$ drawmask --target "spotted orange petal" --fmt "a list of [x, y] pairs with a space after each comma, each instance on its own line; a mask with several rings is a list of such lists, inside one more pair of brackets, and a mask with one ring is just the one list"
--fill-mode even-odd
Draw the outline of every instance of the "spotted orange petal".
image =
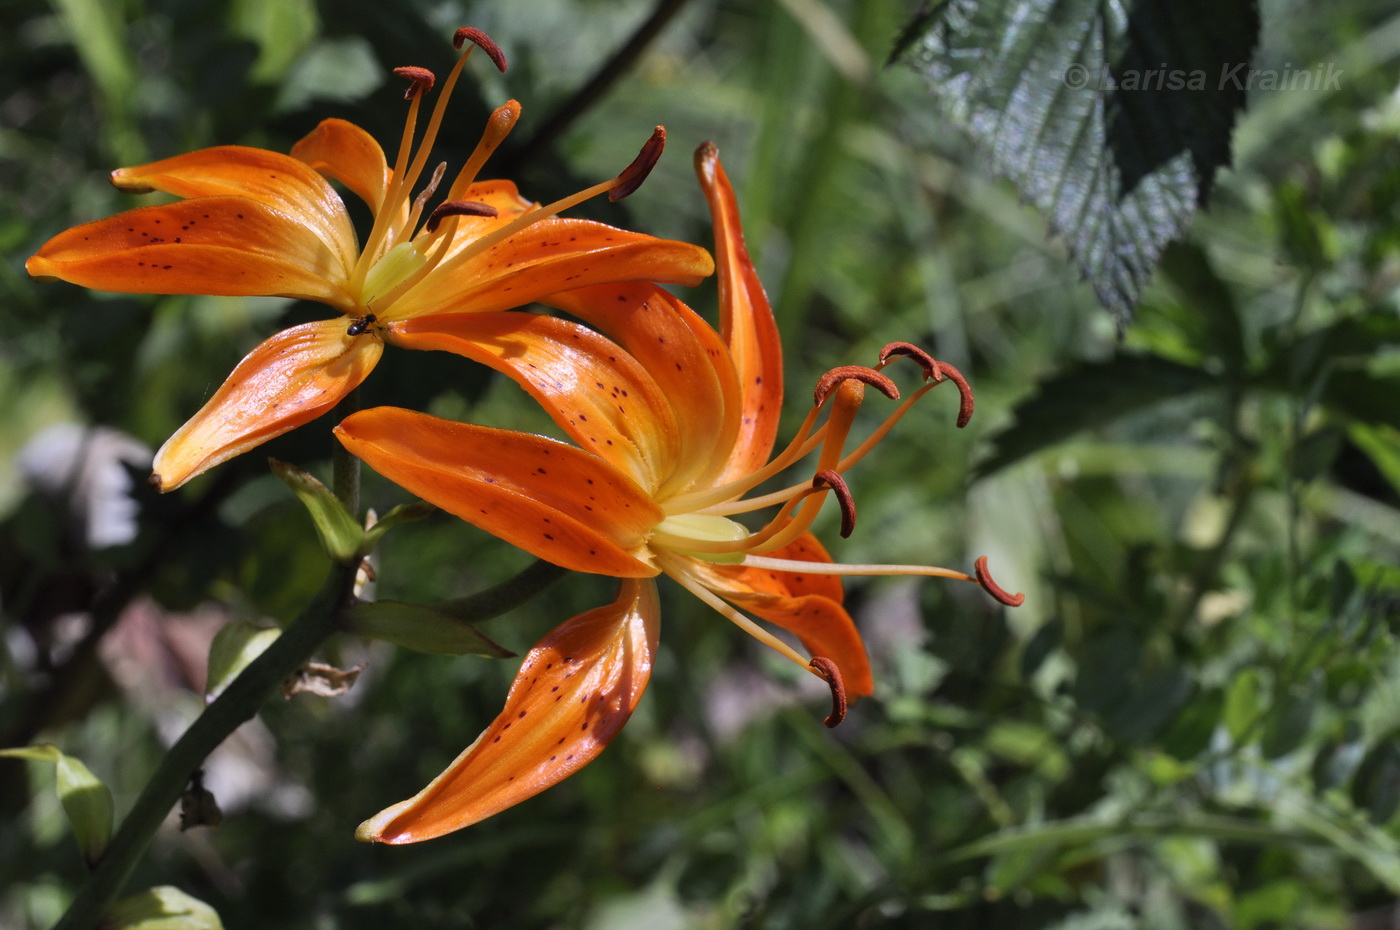
[[252, 199], [314, 232], [345, 266], [351, 265], [357, 256], [356, 235], [343, 202], [326, 180], [310, 166], [290, 155], [246, 146], [218, 146], [112, 172], [112, 183], [121, 189], [135, 192], [157, 190], [184, 198], [231, 196]]
[[715, 147], [707, 142], [694, 156], [697, 175], [708, 202], [715, 231], [715, 254], [718, 273], [721, 320], [720, 331], [731, 351], [742, 391], [742, 427], [738, 441], [733, 446], [727, 467], [716, 483], [735, 480], [753, 472], [767, 462], [776, 436], [783, 397], [782, 345], [772, 310], [746, 247], [735, 197]]
[[360, 127], [343, 119], [333, 118], [324, 120], [310, 133], [295, 144], [290, 153], [292, 157], [306, 164], [321, 174], [342, 183], [375, 211], [380, 209], [389, 184], [391, 172], [381, 146], [370, 134]]
[[867, 696], [873, 693], [873, 678], [863, 641], [850, 615], [841, 604], [820, 595], [810, 595], [792, 598], [763, 595], [725, 595], [726, 599], [741, 609], [745, 610], [796, 635], [810, 655], [826, 657], [834, 661], [840, 670], [848, 694], [853, 697]]
[[616, 602], [566, 621], [540, 641], [524, 659], [500, 716], [451, 765], [416, 796], [386, 809], [360, 826], [356, 834], [360, 840], [400, 844], [430, 839], [471, 825], [531, 797], [566, 778], [594, 759], [619, 732], [637, 705], [648, 682], [657, 642], [659, 615], [655, 586], [650, 580], [624, 580]]
[[161, 447], [154, 460], [152, 481], [160, 491], [170, 491], [207, 469], [324, 414], [362, 382], [380, 358], [383, 346], [376, 338], [348, 336], [343, 318], [305, 324], [282, 331], [263, 342], [244, 358], [212, 398]]
[[394, 301], [393, 319], [456, 311], [490, 312], [522, 306], [556, 292], [608, 282], [634, 280], [694, 285], [713, 272], [713, 261], [706, 249], [686, 243], [651, 237], [584, 220], [554, 218], [533, 224], [477, 255], [458, 261], [450, 257], [421, 283]]
[[648, 282], [631, 282], [569, 291], [546, 298], [544, 302], [577, 317], [607, 335], [642, 365], [660, 388], [678, 422], [676, 466], [662, 478], [655, 495], [660, 500], [698, 484], [707, 486], [726, 459], [739, 427], [739, 392], [728, 350], [712, 327], [672, 294]]
[[550, 316], [510, 311], [495, 313], [466, 313], [426, 316], [392, 324], [385, 335], [393, 344], [410, 348], [449, 351], [488, 365], [508, 375], [537, 399], [551, 416], [585, 450], [601, 456], [650, 492], [675, 465], [679, 429], [663, 391], [636, 360], [614, 343], [580, 324]]
[[[840, 576], [826, 573], [806, 573], [798, 571], [785, 571], [712, 563], [706, 580], [709, 586], [725, 594], [759, 594], [792, 597], [819, 595], [838, 603], [843, 602], [843, 586]], [[833, 561], [825, 549], [814, 535], [808, 531], [786, 546], [764, 553], [765, 557], [788, 560], [828, 563]]]
[[198, 198], [159, 206], [140, 208], [68, 229], [49, 240], [25, 264], [30, 275], [53, 278], [100, 290], [140, 293], [245, 296], [288, 296], [320, 301], [351, 310], [353, 304], [345, 290], [349, 267], [312, 229], [263, 204], [244, 197], [219, 196]]
[[546, 437], [449, 421], [400, 408], [380, 407], [351, 414], [334, 431], [344, 445], [380, 474], [414, 494], [536, 556], [572, 570], [624, 577], [647, 577], [658, 573], [646, 560], [646, 535], [664, 516], [647, 494], [624, 474], [600, 458]]

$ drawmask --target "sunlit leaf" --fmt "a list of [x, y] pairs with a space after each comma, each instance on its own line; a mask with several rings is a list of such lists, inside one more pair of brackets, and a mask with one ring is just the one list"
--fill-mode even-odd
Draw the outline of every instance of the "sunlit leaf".
[[906, 29], [894, 56], [923, 74], [946, 114], [974, 139], [996, 172], [1005, 176], [1044, 213], [1102, 302], [1124, 324], [1167, 242], [1182, 235], [1195, 210], [1206, 202], [1217, 169], [1230, 160], [1230, 137], [1236, 114], [1246, 102], [1243, 78], [1260, 29], [1254, 1], [1219, 5], [1200, 0], [1145, 0], [1127, 7], [1095, 0], [1023, 0], [998, 3], [946, 0], [925, 8]]

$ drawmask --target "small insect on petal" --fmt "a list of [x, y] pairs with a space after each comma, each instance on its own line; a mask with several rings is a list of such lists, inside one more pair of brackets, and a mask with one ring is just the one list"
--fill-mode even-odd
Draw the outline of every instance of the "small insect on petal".
[[347, 329], [347, 335], [353, 336], [357, 336], [366, 332], [370, 326], [376, 322], [377, 318], [375, 314], [369, 313], [357, 318], [351, 323]]

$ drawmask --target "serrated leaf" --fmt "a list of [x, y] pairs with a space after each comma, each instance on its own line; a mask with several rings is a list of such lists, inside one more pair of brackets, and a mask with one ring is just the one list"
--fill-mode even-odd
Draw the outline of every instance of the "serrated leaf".
[[223, 925], [216, 911], [209, 905], [172, 886], [158, 886], [123, 899], [113, 906], [104, 918], [103, 927], [109, 930], [223, 930]]
[[1100, 298], [1122, 325], [1127, 320], [1166, 243], [1182, 235], [1194, 211], [1206, 201], [1217, 168], [1228, 163], [1234, 118], [1245, 102], [1245, 72], [1260, 29], [1256, 2], [1216, 4], [1201, 0], [1143, 0], [1128, 7], [1099, 0], [1027, 0], [993, 3], [978, 0], [946, 0], [927, 7], [908, 25], [892, 57], [921, 71], [947, 115], [978, 143], [996, 172], [1008, 178], [1047, 218]]
[[1153, 356], [1121, 354], [1103, 362], [1082, 364], [1042, 382], [1034, 394], [1015, 407], [1013, 423], [992, 437], [993, 451], [976, 466], [975, 478], [983, 478], [1003, 468], [1066, 439], [1083, 430], [1097, 428], [1136, 410], [1218, 384], [1220, 380], [1206, 371]]
[[510, 657], [514, 654], [485, 636], [464, 620], [432, 607], [392, 601], [379, 601], [370, 603], [358, 603], [349, 611], [347, 619], [350, 631], [365, 637], [384, 640], [413, 650], [430, 653], [456, 655], [473, 654], [496, 658]]
[[365, 534], [357, 520], [324, 484], [304, 470], [289, 463], [269, 459], [270, 468], [293, 492], [306, 507], [312, 519], [323, 547], [334, 562], [347, 563], [363, 554]]
[[236, 619], [227, 624], [214, 636], [210, 648], [207, 679], [205, 689], [205, 701], [212, 701], [225, 688], [281, 634], [281, 630], [275, 627], [260, 626], [244, 619]]
[[18, 758], [55, 764], [57, 791], [61, 804], [74, 832], [84, 859], [90, 865], [95, 864], [106, 849], [113, 827], [113, 800], [110, 790], [78, 759], [64, 753], [50, 743], [27, 747], [0, 750], [0, 757]]

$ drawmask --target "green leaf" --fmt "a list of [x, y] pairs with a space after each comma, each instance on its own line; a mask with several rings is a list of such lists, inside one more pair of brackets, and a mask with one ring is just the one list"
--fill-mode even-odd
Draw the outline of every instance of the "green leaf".
[[482, 634], [466, 621], [432, 607], [385, 600], [369, 603], [357, 603], [348, 613], [349, 630], [361, 636], [388, 641], [413, 650], [430, 653], [455, 655], [472, 654], [496, 658], [510, 657], [514, 654]]
[[207, 904], [172, 886], [158, 886], [128, 897], [118, 902], [106, 915], [103, 926], [109, 930], [223, 930], [223, 925], [216, 911]]
[[1231, 736], [1237, 743], [1252, 732], [1259, 722], [1266, 706], [1267, 698], [1267, 684], [1265, 671], [1258, 668], [1244, 668], [1235, 675], [1227, 690], [1223, 717], [1223, 721]]
[[1041, 382], [1035, 393], [1015, 406], [1013, 423], [992, 437], [993, 452], [976, 465], [975, 478], [982, 478], [1083, 431], [1101, 427], [1120, 417], [1168, 399], [1178, 397], [1219, 384], [1218, 379], [1201, 369], [1183, 365], [1154, 356], [1121, 354], [1102, 362], [1083, 364]]
[[1217, 168], [1228, 163], [1234, 115], [1244, 106], [1249, 58], [1259, 32], [1258, 4], [1248, 1], [1220, 5], [1201, 0], [1146, 0], [1127, 6], [1094, 0], [1027, 0], [993, 3], [976, 0], [946, 0], [927, 7], [907, 26], [893, 56], [920, 71], [948, 116], [979, 144], [994, 171], [1008, 178], [1048, 219], [1053, 232], [1060, 234], [1099, 298], [1121, 324], [1127, 320], [1166, 243], [1182, 234], [1195, 210], [1206, 201]]
[[315, 37], [318, 25], [314, 0], [280, 0], [272, 4], [261, 0], [233, 0], [229, 13], [229, 25], [231, 33], [252, 40], [259, 48], [258, 57], [249, 74], [249, 79], [255, 82], [269, 84], [280, 81], [296, 59]]
[[209, 701], [216, 697], [281, 634], [281, 630], [275, 627], [260, 626], [244, 619], [236, 619], [224, 626], [214, 637], [210, 647], [207, 679], [205, 689], [205, 700]]
[[437, 510], [435, 506], [426, 502], [419, 501], [411, 504], [398, 505], [377, 521], [365, 531], [361, 550], [365, 555], [375, 547], [384, 533], [395, 526], [423, 519]]
[[61, 804], [73, 829], [84, 859], [91, 866], [101, 858], [110, 839], [113, 826], [113, 800], [110, 790], [79, 760], [62, 752], [50, 743], [28, 747], [0, 750], [0, 757], [18, 758], [53, 763], [56, 771], [56, 785]]
[[294, 465], [269, 458], [270, 466], [275, 474], [286, 483], [306, 507], [311, 516], [324, 549], [336, 563], [348, 563], [364, 554], [365, 532], [339, 499], [322, 483], [306, 471]]

